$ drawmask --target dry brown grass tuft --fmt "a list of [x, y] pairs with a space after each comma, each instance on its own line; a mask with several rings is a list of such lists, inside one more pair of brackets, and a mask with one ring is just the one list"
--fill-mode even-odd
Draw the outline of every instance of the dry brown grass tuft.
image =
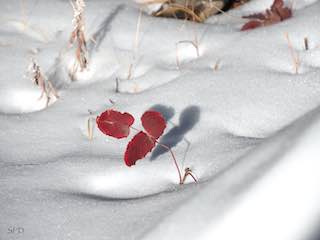
[[79, 67], [81, 72], [82, 71], [87, 68], [88, 64], [88, 52], [86, 40], [85, 36], [85, 32], [84, 11], [85, 4], [84, 0], [72, 0], [71, 3], [74, 13], [73, 21], [72, 22], [74, 26], [74, 28], [69, 41], [72, 46], [75, 42], [77, 42], [76, 53], [76, 61], [74, 65], [70, 75], [72, 80], [74, 80], [74, 74], [78, 71]]
[[145, 0], [141, 3], [145, 5], [158, 3], [162, 4], [161, 8], [157, 11], [153, 13], [154, 16], [165, 17], [171, 17], [181, 19], [185, 19], [197, 22], [203, 22], [210, 16], [220, 12], [224, 13], [222, 10], [224, 6], [224, 1], [222, 0], [181, 0]]

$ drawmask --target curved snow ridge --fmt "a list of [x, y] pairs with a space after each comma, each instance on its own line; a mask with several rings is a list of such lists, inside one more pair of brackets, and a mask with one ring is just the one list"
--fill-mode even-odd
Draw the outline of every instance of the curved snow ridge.
[[[102, 153], [98, 158], [91, 155], [85, 156], [80, 156], [69, 163], [67, 157], [64, 162], [55, 163], [47, 169], [42, 169], [41, 172], [45, 171], [49, 171], [48, 175], [52, 176], [55, 179], [59, 179], [59, 176], [64, 176], [57, 189], [63, 189], [71, 194], [83, 195], [108, 199], [135, 199], [150, 196], [161, 193], [180, 189], [178, 174], [175, 168], [170, 155], [167, 151], [154, 158], [154, 154], [149, 154], [146, 159], [142, 159], [133, 166], [126, 167], [121, 155], [111, 157]], [[186, 179], [185, 185], [193, 184], [200, 184], [217, 175], [229, 168], [241, 157], [261, 143], [262, 139], [254, 139], [243, 137], [239, 137], [228, 134], [221, 134], [220, 138], [216, 136], [215, 143], [211, 145], [211, 149], [207, 144], [193, 142], [187, 149], [180, 145], [174, 149], [182, 175], [185, 167], [190, 167], [199, 182], [195, 183], [190, 176]], [[214, 147], [215, 154], [212, 158], [212, 162], [208, 159], [204, 159], [205, 156], [209, 156], [212, 151]], [[192, 148], [193, 152], [187, 153], [188, 148]], [[43, 186], [49, 186], [53, 184], [48, 182]], [[154, 153], [158, 152], [154, 149]], [[228, 141], [227, 145], [224, 143]]]
[[[174, 213], [166, 218], [158, 225], [145, 235], [143, 239], [201, 239], [205, 240], [214, 239], [228, 240], [233, 239], [258, 239], [267, 240], [271, 239], [280, 240], [303, 239], [318, 232], [316, 224], [320, 216], [320, 192], [318, 187], [320, 166], [318, 157], [320, 153], [318, 143], [320, 139], [320, 109], [317, 108], [279, 132], [238, 161], [234, 166], [215, 178], [209, 184], [205, 186], [184, 205]], [[292, 211], [296, 217], [292, 218]], [[268, 231], [264, 230], [268, 225]]]

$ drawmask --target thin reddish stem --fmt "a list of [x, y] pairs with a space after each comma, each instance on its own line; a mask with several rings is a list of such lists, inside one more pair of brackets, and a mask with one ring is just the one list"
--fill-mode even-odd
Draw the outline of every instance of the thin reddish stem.
[[197, 182], [198, 182], [195, 176], [190, 172], [188, 172], [187, 175], [190, 175], [196, 183]]
[[194, 182], [197, 182], [197, 180], [195, 176], [193, 174], [190, 168], [186, 168], [185, 171], [185, 173], [182, 180], [182, 183], [184, 183], [188, 175], [189, 175], [193, 178]]
[[167, 145], [162, 144], [156, 140], [156, 143], [166, 149], [170, 152], [174, 162], [176, 168], [178, 172], [179, 178], [179, 184], [183, 184], [181, 173], [180, 169], [177, 162], [174, 154], [170, 147], [166, 146]]
[[[156, 139], [152, 136], [148, 134], [148, 136], [150, 136], [157, 144], [166, 149], [170, 152], [171, 155], [175, 166], [178, 172], [179, 178], [179, 184], [183, 184], [183, 181], [181, 172], [176, 159], [174, 154], [170, 147], [167, 146], [161, 143]], [[136, 128], [131, 126], [130, 128], [138, 132], [140, 132], [140, 130]]]

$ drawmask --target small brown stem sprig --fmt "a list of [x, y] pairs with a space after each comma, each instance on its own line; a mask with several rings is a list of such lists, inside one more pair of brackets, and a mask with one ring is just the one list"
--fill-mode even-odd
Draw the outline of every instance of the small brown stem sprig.
[[92, 116], [93, 114], [91, 110], [88, 110], [89, 116], [87, 120], [87, 130], [88, 138], [90, 141], [93, 140], [94, 123], [94, 117]]
[[307, 51], [309, 50], [309, 42], [308, 37], [305, 37], [304, 40], [304, 44], [306, 52]]

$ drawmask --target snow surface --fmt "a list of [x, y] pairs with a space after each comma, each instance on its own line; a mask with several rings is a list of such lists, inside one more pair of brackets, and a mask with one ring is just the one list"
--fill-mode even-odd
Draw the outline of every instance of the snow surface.
[[[75, 49], [69, 46], [68, 42], [72, 28], [72, 8], [67, 0], [46, 1], [42, 0], [2, 1], [0, 12], [0, 73], [0, 239], [94, 239], [215, 239], [224, 240], [237, 239], [284, 240], [307, 239], [317, 230], [320, 216], [320, 164], [319, 160], [320, 152], [320, 76], [320, 1], [312, 0], [293, 1], [294, 17], [276, 25], [245, 32], [239, 31], [244, 22], [241, 16], [264, 10], [271, 5], [272, 0], [253, 0], [242, 7], [208, 19], [203, 25], [173, 19], [155, 18], [142, 13], [138, 36], [136, 32], [140, 10], [133, 1], [108, 1], [88, 0], [85, 14], [90, 55], [89, 70], [76, 75], [77, 81], [71, 81], [68, 74], [73, 63]], [[127, 140], [117, 140], [107, 137], [95, 129], [92, 141], [87, 137], [87, 121], [108, 108], [131, 112], [136, 118], [136, 126], [141, 127], [139, 119], [145, 110], [152, 108], [161, 111], [168, 120], [168, 126], [161, 141], [172, 147], [181, 167], [190, 167], [199, 180], [199, 184], [178, 185], [178, 176], [169, 153], [158, 148], [144, 160], [129, 169], [122, 160]], [[43, 72], [56, 88], [60, 97], [46, 108], [46, 99], [39, 99], [42, 90], [33, 84], [27, 71], [32, 57], [36, 59]], [[297, 75], [294, 71], [293, 60], [284, 33], [289, 34], [294, 51], [302, 62]], [[10, 227], [23, 227], [24, 233], [7, 233]], [[306, 52], [303, 41], [308, 36], [310, 49]], [[198, 41], [199, 55], [192, 45], [189, 41]], [[119, 93], [115, 92], [117, 78], [119, 83]], [[127, 78], [132, 64], [132, 77]]]

